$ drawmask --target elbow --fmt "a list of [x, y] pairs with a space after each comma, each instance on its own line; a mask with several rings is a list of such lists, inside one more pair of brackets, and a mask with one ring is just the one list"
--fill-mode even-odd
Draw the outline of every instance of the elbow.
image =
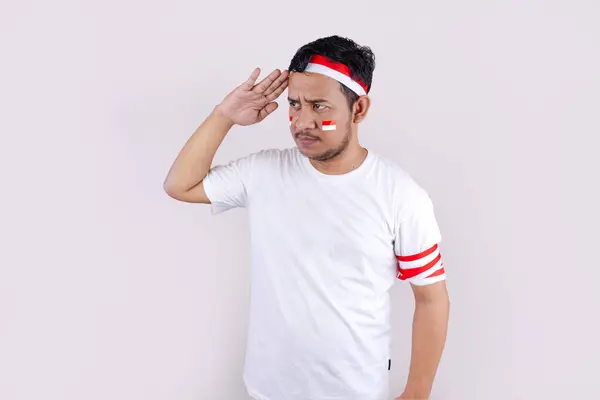
[[166, 179], [163, 183], [163, 189], [166, 194], [170, 197], [177, 200], [181, 199], [182, 195], [182, 193], [185, 193], [185, 190], [183, 190], [178, 186], [174, 184], [170, 181]]

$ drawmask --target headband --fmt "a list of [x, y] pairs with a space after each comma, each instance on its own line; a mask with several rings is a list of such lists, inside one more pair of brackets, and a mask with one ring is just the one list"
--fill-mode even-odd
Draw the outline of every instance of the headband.
[[363, 82], [352, 78], [349, 67], [344, 64], [334, 61], [324, 56], [318, 55], [313, 55], [304, 71], [307, 72], [312, 72], [321, 74], [330, 77], [345, 85], [359, 95], [366, 95], [368, 90], [367, 85]]

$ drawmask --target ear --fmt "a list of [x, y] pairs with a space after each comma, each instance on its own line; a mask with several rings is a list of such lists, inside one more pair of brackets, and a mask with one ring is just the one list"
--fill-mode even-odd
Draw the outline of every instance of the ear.
[[353, 107], [353, 117], [352, 119], [353, 123], [359, 123], [363, 121], [366, 117], [368, 113], [371, 104], [371, 100], [369, 96], [365, 95], [366, 96], [360, 96], [354, 104]]

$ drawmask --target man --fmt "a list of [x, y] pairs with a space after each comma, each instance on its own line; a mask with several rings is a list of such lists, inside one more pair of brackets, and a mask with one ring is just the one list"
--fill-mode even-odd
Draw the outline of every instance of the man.
[[[393, 163], [358, 144], [358, 125], [366, 118], [370, 105], [369, 93], [375, 62], [371, 50], [345, 38], [333, 36], [319, 39], [300, 48], [293, 58], [287, 71], [276, 70], [257, 83], [260, 70], [256, 69], [246, 81], [226, 96], [185, 144], [168, 174], [164, 186], [170, 196], [181, 201], [210, 204], [214, 214], [236, 207], [245, 207], [249, 213], [252, 248], [251, 308], [244, 379], [251, 397], [261, 400], [387, 400], [390, 369], [390, 334], [388, 289], [398, 280], [410, 283], [415, 299], [410, 370], [405, 389], [399, 399], [428, 399], [445, 342], [449, 305], [445, 282], [446, 276], [438, 247], [441, 237], [429, 196], [409, 175]], [[253, 153], [224, 165], [211, 166], [215, 152], [233, 125], [249, 125], [262, 121], [278, 108], [275, 100], [288, 88], [290, 130], [297, 146], [287, 149], [271, 149]]]

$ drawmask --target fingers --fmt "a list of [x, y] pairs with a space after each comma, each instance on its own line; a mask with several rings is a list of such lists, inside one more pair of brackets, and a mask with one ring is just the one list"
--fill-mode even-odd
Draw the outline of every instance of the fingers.
[[261, 71], [259, 67], [255, 68], [251, 75], [249, 77], [241, 86], [244, 90], [252, 90], [258, 77], [259, 77]]
[[265, 91], [275, 82], [278, 77], [280, 77], [281, 73], [278, 69], [277, 69], [272, 72], [259, 83], [258, 84], [254, 86], [253, 90], [255, 93], [264, 94]]
[[259, 115], [259, 119], [260, 121], [264, 120], [264, 119], [278, 108], [278, 104], [275, 102], [269, 102], [265, 107], [260, 110]]
[[263, 93], [264, 96], [268, 96], [278, 89], [282, 84], [287, 83], [288, 77], [289, 74], [287, 70], [284, 70], [279, 76], [279, 77], [275, 79]]
[[279, 97], [285, 90], [288, 86], [288, 79], [285, 79], [280, 85], [275, 88], [273, 92], [272, 92], [267, 96], [266, 97], [268, 101], [273, 101]]

